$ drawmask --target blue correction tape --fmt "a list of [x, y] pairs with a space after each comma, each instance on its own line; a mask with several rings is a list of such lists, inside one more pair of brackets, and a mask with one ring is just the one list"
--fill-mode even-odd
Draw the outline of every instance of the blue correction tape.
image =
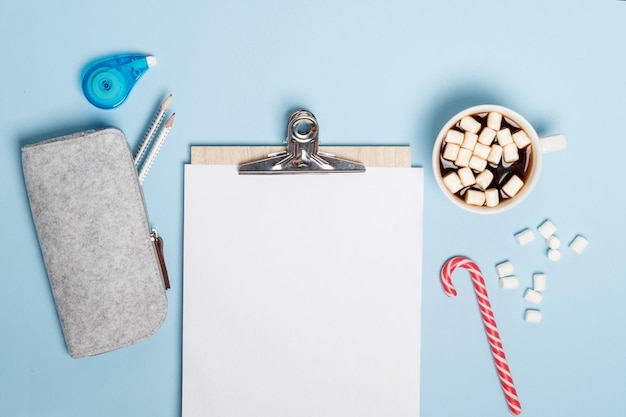
[[138, 80], [148, 69], [156, 64], [156, 58], [153, 56], [149, 56], [138, 54], [123, 54], [100, 59], [90, 64], [83, 72], [82, 85], [83, 92], [88, 101], [95, 106], [102, 109], [112, 109], [123, 103]]

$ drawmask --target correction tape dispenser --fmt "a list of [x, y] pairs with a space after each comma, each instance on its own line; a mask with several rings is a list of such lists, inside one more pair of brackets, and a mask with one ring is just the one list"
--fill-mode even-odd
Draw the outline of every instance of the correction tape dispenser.
[[104, 58], [91, 63], [83, 72], [82, 85], [83, 92], [88, 101], [95, 106], [102, 109], [112, 109], [123, 103], [138, 80], [148, 69], [156, 64], [156, 58], [153, 56], [148, 56], [140, 54], [123, 54]]

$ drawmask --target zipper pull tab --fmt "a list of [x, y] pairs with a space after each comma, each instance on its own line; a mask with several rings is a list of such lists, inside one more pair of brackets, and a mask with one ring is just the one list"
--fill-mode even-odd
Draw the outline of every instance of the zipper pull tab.
[[159, 235], [155, 229], [151, 229], [151, 239], [154, 244], [162, 273], [166, 290], [170, 289], [170, 284], [166, 266], [163, 251], [163, 239]]

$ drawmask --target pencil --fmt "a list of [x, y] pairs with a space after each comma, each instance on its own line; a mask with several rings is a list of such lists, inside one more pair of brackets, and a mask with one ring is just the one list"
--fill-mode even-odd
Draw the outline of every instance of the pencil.
[[149, 172], [171, 130], [174, 120], [175, 114], [174, 112], [167, 120], [158, 136], [154, 145], [151, 149], [139, 173], [139, 178], [140, 184], [144, 184], [143, 183]]
[[162, 121], [169, 106], [172, 95], [170, 94], [162, 103], [157, 109], [154, 115], [150, 125], [144, 136], [136, 153], [134, 157], [134, 161], [135, 167], [139, 167], [139, 166], [149, 147]]

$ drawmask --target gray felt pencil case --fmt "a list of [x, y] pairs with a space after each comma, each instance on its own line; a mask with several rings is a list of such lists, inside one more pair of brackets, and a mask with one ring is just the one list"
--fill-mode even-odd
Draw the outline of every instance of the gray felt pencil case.
[[167, 314], [166, 283], [166, 273], [154, 234], [150, 227], [143, 195], [130, 149], [123, 133], [119, 129], [110, 128], [60, 137], [22, 148], [22, 163], [30, 206], [48, 277], [68, 351], [75, 358], [94, 355], [135, 344], [148, 338], [159, 329]]

